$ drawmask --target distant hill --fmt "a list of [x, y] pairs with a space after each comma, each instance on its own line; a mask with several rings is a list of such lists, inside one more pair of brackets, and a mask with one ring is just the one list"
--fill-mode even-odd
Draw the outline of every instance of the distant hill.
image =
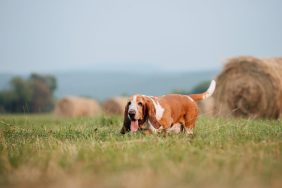
[[[133, 73], [111, 72], [79, 72], [57, 73], [51, 74], [55, 76], [58, 84], [58, 88], [55, 93], [56, 97], [60, 98], [67, 95], [76, 95], [93, 97], [99, 100], [103, 100], [109, 97], [113, 96], [138, 93], [149, 95], [161, 95], [172, 92], [173, 90], [182, 89], [188, 90], [200, 83], [204, 81], [210, 80], [216, 76], [219, 71], [198, 71], [200, 72], [174, 73]], [[9, 86], [9, 80], [16, 75], [6, 74], [0, 74], [0, 88], [1, 90]]]

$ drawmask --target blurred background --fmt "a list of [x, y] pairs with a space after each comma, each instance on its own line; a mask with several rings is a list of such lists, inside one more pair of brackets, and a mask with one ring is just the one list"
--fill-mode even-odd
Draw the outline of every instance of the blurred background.
[[55, 101], [65, 96], [73, 95], [93, 98], [100, 102], [115, 96], [126, 96], [138, 93], [149, 95], [160, 95], [173, 92], [185, 93], [196, 92], [199, 85], [205, 88], [209, 82], [221, 71], [226, 58], [242, 55], [250, 55], [258, 57], [273, 57], [281, 55], [282, 45], [282, 1], [277, 0], [235, 1], [225, 1], [221, 0], [207, 1], [177, 0], [173, 1], [155, 0], [132, 1], [128, 0], [113, 1], [107, 0], [85, 0], [81, 1], [63, 0], [38, 1], [32, 0], [0, 0], [0, 112], [43, 112], [52, 110]]

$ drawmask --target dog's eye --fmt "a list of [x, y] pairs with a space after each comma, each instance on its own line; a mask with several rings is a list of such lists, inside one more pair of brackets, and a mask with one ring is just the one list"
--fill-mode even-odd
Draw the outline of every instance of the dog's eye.
[[131, 102], [129, 100], [128, 105], [131, 105]]
[[142, 107], [144, 105], [140, 102], [137, 104]]

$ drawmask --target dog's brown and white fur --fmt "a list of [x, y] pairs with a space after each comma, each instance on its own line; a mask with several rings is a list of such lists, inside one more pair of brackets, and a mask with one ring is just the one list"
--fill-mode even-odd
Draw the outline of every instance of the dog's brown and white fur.
[[124, 122], [120, 133], [124, 134], [127, 132], [135, 132], [139, 129], [148, 129], [151, 133], [164, 132], [179, 132], [184, 131], [188, 134], [193, 134], [193, 130], [198, 114], [198, 108], [196, 102], [207, 98], [212, 95], [216, 87], [216, 83], [213, 79], [206, 93], [187, 95], [174, 94], [170, 94], [157, 97], [141, 95], [135, 95], [131, 96], [128, 103], [125, 108], [124, 115]]

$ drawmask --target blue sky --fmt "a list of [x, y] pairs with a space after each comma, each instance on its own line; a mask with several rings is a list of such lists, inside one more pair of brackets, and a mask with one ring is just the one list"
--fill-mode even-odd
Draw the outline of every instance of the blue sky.
[[0, 0], [0, 72], [20, 73], [39, 72], [51, 73], [55, 71], [96, 70], [125, 71], [190, 71], [219, 69], [226, 58], [239, 55], [252, 55], [262, 57], [282, 56], [282, 0], [234, 0], [230, 1], [222, 0], [173, 0], [168, 1], [162, 0], [79, 0], [75, 1], [69, 0]]

